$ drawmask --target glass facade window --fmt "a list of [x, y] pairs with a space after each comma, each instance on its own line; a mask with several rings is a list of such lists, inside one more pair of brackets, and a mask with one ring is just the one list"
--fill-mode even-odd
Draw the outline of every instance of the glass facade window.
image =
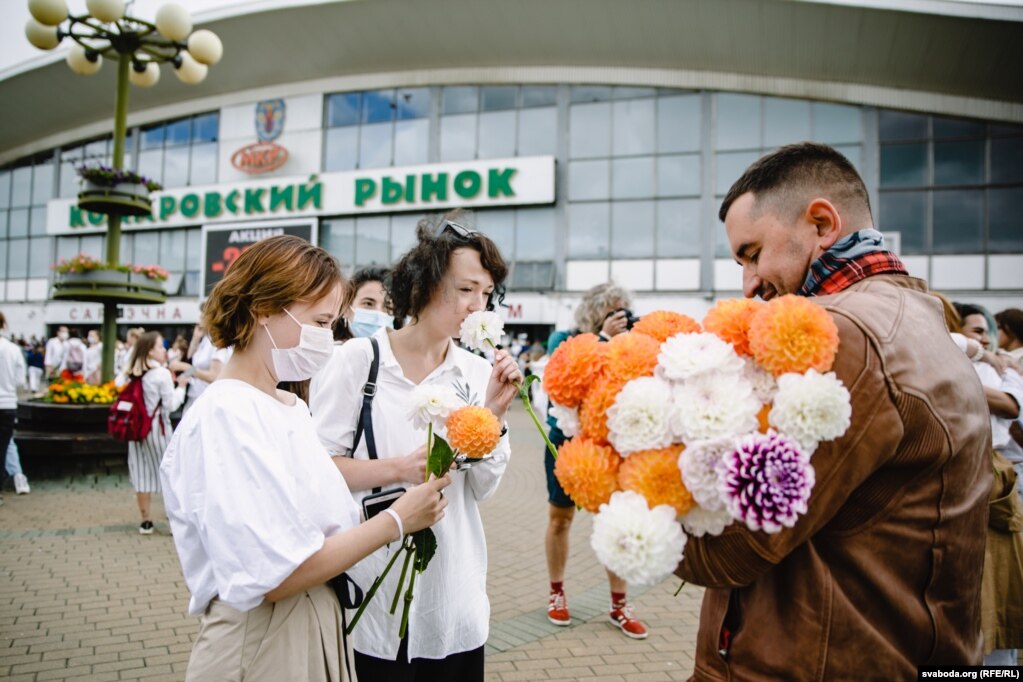
[[428, 159], [429, 131], [429, 119], [432, 99], [430, 88], [399, 88], [363, 92], [330, 94], [325, 98], [326, 106], [324, 140], [324, 170], [329, 172], [425, 163]]
[[882, 230], [901, 232], [902, 251], [906, 254], [953, 254], [1019, 251], [1021, 220], [1004, 212], [1003, 198], [1018, 193], [1023, 180], [1023, 127], [1002, 126], [971, 120], [883, 110], [878, 112], [880, 159], [880, 202], [877, 219]]
[[[158, 182], [167, 188], [212, 184], [216, 183], [218, 162], [219, 112], [211, 112], [145, 127], [140, 130], [139, 156], [136, 170], [142, 175]], [[133, 165], [126, 155], [125, 168]], [[132, 144], [126, 143], [126, 154], [132, 149]], [[104, 139], [103, 144], [109, 145], [109, 141]], [[91, 151], [87, 146], [86, 155]]]

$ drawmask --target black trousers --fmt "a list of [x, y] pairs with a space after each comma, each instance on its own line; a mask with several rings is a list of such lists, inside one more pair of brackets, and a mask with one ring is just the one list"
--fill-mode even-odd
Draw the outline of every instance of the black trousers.
[[[0, 449], [0, 460], [4, 460], [8, 446], [13, 437], [16, 419], [16, 409], [5, 409], [0, 411]], [[0, 483], [4, 482], [8, 476], [5, 466], [0, 462]]]
[[392, 661], [369, 656], [355, 651], [354, 658], [357, 677], [362, 682], [484, 682], [484, 647], [451, 655], [443, 659], [433, 659], [415, 658], [408, 661], [406, 636], [401, 643], [396, 660]]

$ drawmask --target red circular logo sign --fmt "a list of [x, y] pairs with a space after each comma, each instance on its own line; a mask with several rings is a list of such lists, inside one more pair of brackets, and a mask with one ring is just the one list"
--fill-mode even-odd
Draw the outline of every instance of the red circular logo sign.
[[273, 142], [257, 142], [243, 147], [234, 152], [231, 158], [232, 165], [240, 171], [251, 174], [259, 174], [272, 171], [284, 165], [289, 157], [287, 149]]

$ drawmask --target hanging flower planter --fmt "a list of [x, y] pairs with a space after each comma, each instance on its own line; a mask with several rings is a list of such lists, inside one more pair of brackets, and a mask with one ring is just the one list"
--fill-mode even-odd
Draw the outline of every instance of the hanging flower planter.
[[112, 303], [142, 303], [157, 304], [166, 302], [166, 293], [161, 283], [169, 276], [162, 267], [153, 265], [145, 266], [128, 264], [113, 266], [98, 261], [85, 254], [80, 254], [69, 260], [62, 260], [53, 266], [57, 276], [54, 282], [52, 299]]
[[161, 185], [131, 171], [101, 166], [99, 167], [82, 167], [78, 169], [81, 180], [82, 188], [78, 195], [79, 207], [84, 210], [109, 215], [150, 215], [152, 210], [150, 192], [162, 189]]

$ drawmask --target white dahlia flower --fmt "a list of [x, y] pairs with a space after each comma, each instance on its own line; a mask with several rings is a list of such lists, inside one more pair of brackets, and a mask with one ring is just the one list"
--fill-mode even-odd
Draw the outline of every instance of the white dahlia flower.
[[791, 373], [784, 374], [778, 378], [778, 391], [768, 418], [771, 425], [781, 432], [796, 440], [807, 454], [812, 454], [820, 442], [835, 439], [844, 434], [850, 425], [851, 412], [850, 393], [833, 372], [822, 374], [811, 368], [805, 374]]
[[698, 506], [693, 506], [690, 511], [679, 519], [686, 532], [696, 537], [707, 535], [717, 536], [721, 534], [727, 526], [734, 522], [731, 514], [724, 509], [714, 511]]
[[632, 491], [620, 491], [612, 494], [610, 501], [600, 506], [599, 512], [593, 519], [591, 545], [598, 558], [605, 567], [631, 584], [644, 585], [656, 584], [672, 573], [682, 559], [686, 537], [676, 519], [676, 510], [668, 505], [660, 505], [651, 510], [642, 496]]
[[496, 347], [500, 342], [504, 329], [503, 322], [497, 313], [489, 311], [479, 311], [469, 314], [460, 327], [460, 342], [469, 349], [481, 351]]
[[558, 429], [560, 429], [565, 436], [570, 438], [579, 434], [580, 430], [580, 422], [578, 409], [566, 407], [552, 402], [548, 414], [556, 419]]
[[626, 383], [607, 412], [608, 440], [617, 451], [624, 456], [636, 451], [667, 447], [673, 440], [670, 422], [671, 404], [671, 386], [664, 380], [654, 377], [641, 377]]
[[448, 417], [455, 410], [463, 406], [452, 386], [423, 383], [416, 387], [412, 392], [408, 412], [408, 417], [416, 429], [426, 429], [428, 424], [432, 423], [435, 432], [444, 428]]
[[700, 440], [711, 440], [726, 437], [741, 436], [755, 429], [758, 425], [757, 416], [761, 405], [754, 394], [752, 386], [741, 374], [725, 373], [715, 373], [694, 378], [674, 386], [671, 422], [675, 435], [688, 444]]
[[661, 351], [658, 357], [658, 374], [671, 381], [683, 381], [704, 374], [742, 371], [743, 361], [735, 352], [731, 344], [710, 333], [680, 333], [666, 340], [661, 346]]

